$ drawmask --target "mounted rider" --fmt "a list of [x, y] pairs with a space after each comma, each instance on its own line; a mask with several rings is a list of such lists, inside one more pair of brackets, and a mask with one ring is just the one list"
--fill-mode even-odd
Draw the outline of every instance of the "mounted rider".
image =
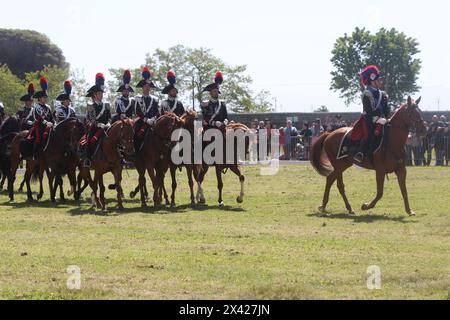
[[211, 84], [204, 88], [203, 92], [209, 92], [210, 96], [211, 97], [209, 101], [205, 101], [201, 103], [201, 109], [203, 117], [203, 122], [204, 132], [208, 129], [214, 128], [224, 130], [228, 123], [228, 114], [225, 102], [219, 99], [220, 91], [220, 86], [223, 82], [223, 74], [218, 70], [215, 75], [215, 82]]
[[30, 83], [28, 87], [28, 93], [21, 97], [20, 101], [24, 102], [24, 106], [19, 109], [16, 114], [18, 118], [21, 125], [21, 130], [24, 131], [29, 130], [32, 128], [33, 122], [31, 121], [33, 108], [33, 97], [35, 93], [35, 88], [33, 83]]
[[155, 84], [151, 80], [151, 73], [149, 67], [144, 67], [142, 74], [143, 79], [137, 84], [137, 87], [142, 89], [142, 95], [135, 96], [135, 111], [138, 118], [135, 124], [135, 150], [139, 151], [142, 147], [145, 135], [148, 129], [153, 127], [155, 124], [158, 116], [159, 110], [159, 98], [150, 95], [150, 90], [156, 88]]
[[33, 97], [38, 100], [38, 103], [33, 107], [32, 112], [30, 119], [32, 122], [32, 127], [27, 138], [34, 141], [33, 153], [35, 157], [40, 149], [47, 143], [50, 132], [54, 126], [54, 120], [51, 108], [47, 105], [48, 97], [47, 93], [48, 87], [48, 82], [45, 77], [41, 77], [40, 80], [41, 91], [36, 92]]
[[64, 93], [60, 94], [56, 99], [58, 101], [62, 104], [56, 108], [56, 112], [55, 115], [56, 119], [56, 123], [57, 125], [62, 122], [68, 119], [71, 119], [76, 118], [76, 114], [75, 110], [71, 107], [71, 102], [72, 102], [71, 98], [72, 86], [71, 82], [67, 79], [64, 83]]
[[135, 111], [134, 106], [135, 102], [133, 98], [130, 98], [130, 93], [134, 93], [134, 89], [130, 86], [131, 78], [131, 73], [129, 70], [125, 70], [123, 76], [123, 80], [122, 84], [117, 91], [117, 93], [121, 93], [121, 96], [116, 98], [115, 103], [115, 107], [116, 115], [113, 117], [112, 122], [113, 123], [127, 118], [132, 119], [135, 117]]
[[162, 101], [159, 108], [159, 116], [163, 115], [166, 112], [171, 112], [175, 114], [180, 117], [185, 114], [185, 109], [182, 102], [178, 100], [178, 90], [175, 86], [176, 82], [176, 74], [171, 69], [167, 74], [167, 79], [169, 83], [163, 90], [162, 93], [168, 95], [167, 99]]
[[364, 119], [367, 130], [367, 139], [362, 139], [359, 149], [354, 158], [358, 162], [363, 162], [365, 156], [369, 154], [374, 143], [376, 132], [381, 131], [380, 129], [388, 123], [388, 119], [390, 115], [390, 109], [388, 105], [388, 96], [385, 92], [380, 90], [381, 84], [379, 79], [381, 74], [377, 66], [371, 65], [364, 69], [364, 70], [360, 75], [361, 83], [366, 88], [362, 96], [363, 108], [364, 109], [363, 114]]
[[105, 88], [105, 79], [102, 73], [98, 73], [96, 76], [96, 84], [88, 90], [86, 97], [90, 97], [93, 102], [88, 104], [86, 114], [86, 120], [88, 128], [88, 131], [86, 135], [80, 143], [81, 158], [84, 160], [84, 167], [91, 167], [92, 157], [98, 145], [99, 140], [105, 135], [105, 133], [111, 126], [110, 122], [111, 118], [110, 104], [102, 102]]

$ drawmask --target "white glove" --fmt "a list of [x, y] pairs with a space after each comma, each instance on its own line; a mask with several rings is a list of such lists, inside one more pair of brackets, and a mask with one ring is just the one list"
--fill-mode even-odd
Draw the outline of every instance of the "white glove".
[[110, 122], [109, 124], [108, 122], [105, 126], [105, 129], [109, 129], [111, 126]]
[[380, 118], [375, 122], [378, 124], [384, 125], [383, 126], [387, 124], [387, 120], [384, 118]]
[[26, 122], [28, 125], [33, 125], [33, 121], [29, 120]]
[[47, 127], [52, 128], [54, 126], [52, 122], [47, 121], [45, 124]]
[[223, 124], [222, 122], [218, 121], [216, 121], [215, 124], [216, 127], [221, 128]]
[[100, 122], [97, 126], [98, 128], [105, 129], [106, 127], [106, 125], [101, 123]]
[[228, 126], [229, 122], [226, 118], [223, 123], [225, 126]]
[[147, 119], [146, 123], [151, 126], [153, 126], [155, 123], [155, 121], [152, 117], [152, 119]]

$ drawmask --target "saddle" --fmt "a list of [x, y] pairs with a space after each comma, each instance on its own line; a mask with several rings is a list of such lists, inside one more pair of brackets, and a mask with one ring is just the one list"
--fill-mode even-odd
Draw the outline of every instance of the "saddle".
[[[367, 138], [367, 136], [361, 135], [359, 132], [355, 131], [355, 127], [348, 130], [342, 139], [340, 145], [338, 152], [337, 160], [343, 159], [349, 157], [354, 157], [359, 149], [359, 146], [362, 140]], [[370, 147], [370, 152], [376, 153], [380, 150], [383, 143], [384, 139], [387, 134], [385, 127], [381, 127], [380, 133], [375, 135], [374, 143]]]

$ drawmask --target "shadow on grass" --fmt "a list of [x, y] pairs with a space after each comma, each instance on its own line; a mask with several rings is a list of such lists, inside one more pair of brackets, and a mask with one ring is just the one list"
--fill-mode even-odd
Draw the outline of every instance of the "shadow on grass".
[[138, 207], [127, 208], [125, 203], [125, 208], [121, 210], [118, 209], [114, 200], [107, 200], [107, 212], [102, 212], [93, 208], [88, 209], [80, 207], [73, 208], [68, 211], [69, 215], [76, 216], [92, 214], [96, 215], [113, 217], [122, 215], [140, 213], [157, 215], [180, 214], [195, 211], [193, 212], [217, 211], [221, 211], [230, 213], [239, 213], [246, 212], [244, 209], [235, 207], [227, 206], [221, 207], [217, 206], [197, 205], [186, 204], [174, 207], [166, 206], [149, 206], [144, 208]]
[[357, 215], [353, 215], [346, 213], [327, 213], [325, 214], [316, 212], [307, 216], [312, 217], [326, 219], [349, 220], [356, 223], [371, 223], [383, 221], [387, 221], [400, 223], [407, 224], [413, 223], [417, 223], [416, 221], [410, 220], [408, 216], [398, 216], [394, 217], [386, 215], [365, 214]]

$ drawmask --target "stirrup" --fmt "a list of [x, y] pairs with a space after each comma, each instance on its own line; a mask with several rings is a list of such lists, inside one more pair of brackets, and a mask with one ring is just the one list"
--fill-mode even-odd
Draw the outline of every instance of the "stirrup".
[[353, 159], [358, 162], [361, 163], [363, 162], [364, 158], [364, 154], [362, 152], [358, 152], [354, 157]]
[[85, 159], [83, 162], [83, 166], [86, 168], [90, 168], [91, 166], [91, 160], [89, 159]]

